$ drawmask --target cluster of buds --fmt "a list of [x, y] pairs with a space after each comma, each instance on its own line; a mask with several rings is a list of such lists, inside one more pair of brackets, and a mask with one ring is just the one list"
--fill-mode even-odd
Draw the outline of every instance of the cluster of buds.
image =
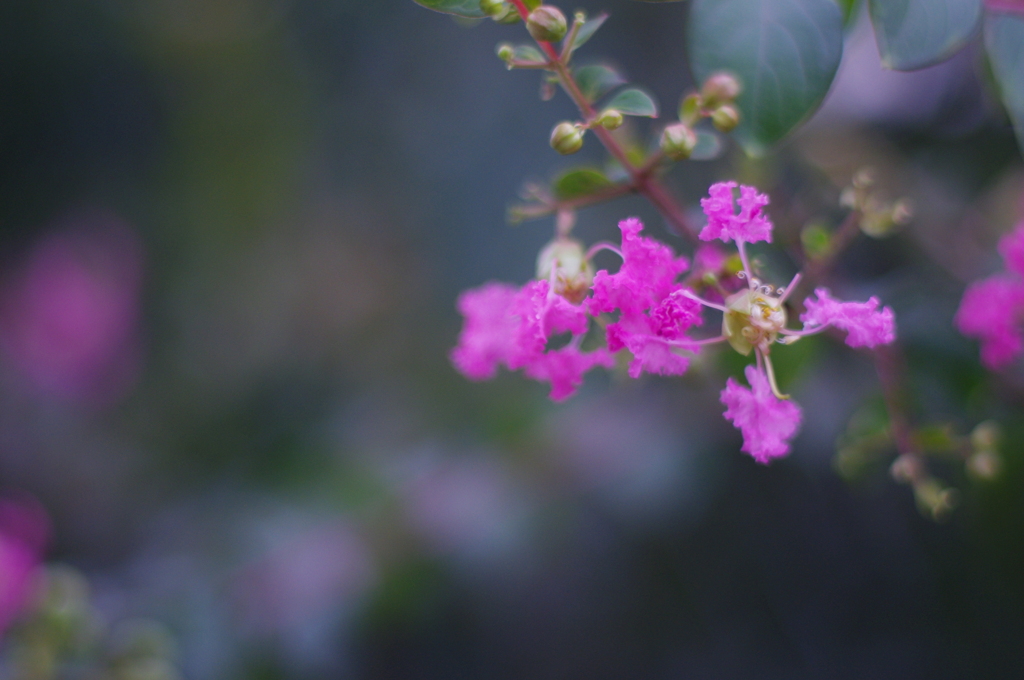
[[740, 113], [734, 103], [741, 91], [741, 85], [734, 75], [724, 72], [712, 74], [706, 81], [699, 92], [690, 93], [682, 99], [679, 109], [679, 122], [668, 125], [663, 131], [659, 147], [665, 155], [674, 160], [683, 160], [690, 157], [697, 144], [697, 136], [694, 127], [701, 120], [705, 118], [710, 119], [714, 127], [722, 132], [731, 132], [740, 122]]
[[869, 168], [863, 168], [854, 175], [850, 186], [845, 189], [841, 195], [840, 202], [842, 206], [858, 212], [860, 216], [859, 228], [868, 236], [879, 238], [890, 235], [894, 230], [908, 223], [913, 215], [913, 205], [910, 200], [905, 198], [888, 202], [884, 201], [872, 190], [875, 183], [874, 172]]
[[[753, 354], [756, 362], [745, 370], [749, 389], [730, 378], [721, 394], [726, 416], [743, 434], [743, 449], [761, 464], [786, 454], [801, 421], [801, 409], [779, 390], [770, 358], [774, 344], [787, 345], [831, 327], [847, 332], [846, 343], [852, 347], [874, 347], [895, 340], [894, 315], [874, 298], [863, 303], [838, 301], [821, 287], [803, 302], [802, 329], [788, 329], [786, 303], [801, 279], [798, 274], [785, 289], [776, 289], [754, 277], [744, 245], [760, 241], [770, 242], [773, 227], [763, 210], [769, 199], [750, 186], [739, 186], [739, 198], [734, 197], [735, 182], [712, 185], [709, 197], [700, 201], [708, 220], [699, 238], [735, 242], [740, 268], [735, 274], [741, 289], [732, 292], [713, 284], [729, 267], [729, 258], [716, 251], [699, 250], [694, 275], [681, 281], [680, 276], [691, 269], [690, 259], [678, 256], [666, 245], [640, 234], [644, 226], [635, 217], [620, 222], [621, 244], [598, 243], [588, 250], [560, 230], [559, 236], [544, 248], [538, 260], [537, 279], [520, 288], [496, 282], [462, 293], [457, 304], [466, 321], [451, 357], [457, 369], [472, 380], [492, 378], [500, 365], [551, 384], [551, 399], [562, 400], [573, 394], [590, 368], [616, 366], [616, 354], [629, 357], [628, 374], [637, 379], [641, 374], [682, 375], [693, 357], [709, 344], [726, 343], [745, 356]], [[722, 332], [716, 337], [695, 338], [690, 333], [702, 325], [704, 306], [722, 313]], [[613, 251], [623, 262], [617, 273], [593, 269], [592, 258], [600, 250]], [[569, 333], [569, 342], [554, 350], [548, 344], [555, 335]], [[589, 348], [594, 325], [603, 331], [603, 343]], [[698, 288], [719, 296], [715, 299], [698, 296]]]

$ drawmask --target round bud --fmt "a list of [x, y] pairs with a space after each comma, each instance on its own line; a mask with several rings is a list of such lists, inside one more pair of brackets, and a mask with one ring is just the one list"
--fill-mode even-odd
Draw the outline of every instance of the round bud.
[[565, 35], [568, 29], [565, 16], [556, 6], [542, 5], [530, 13], [527, 20], [527, 28], [530, 34], [535, 40], [553, 42], [561, 40]]
[[574, 239], [564, 238], [556, 238], [541, 250], [537, 262], [537, 278], [541, 280], [553, 281], [554, 292], [575, 304], [579, 304], [586, 296], [594, 277], [593, 267], [586, 258], [583, 245]]
[[716, 129], [725, 133], [729, 132], [736, 128], [740, 121], [740, 115], [735, 106], [724, 104], [714, 110], [711, 115], [712, 122]]
[[511, 61], [514, 56], [514, 48], [511, 44], [505, 43], [501, 43], [496, 48], [496, 54], [501, 60], [507, 62]]
[[697, 143], [697, 137], [694, 131], [688, 126], [682, 123], [676, 123], [665, 127], [660, 140], [660, 147], [663, 153], [673, 160], [684, 160], [691, 155]]
[[583, 144], [583, 132], [579, 127], [572, 123], [566, 121], [560, 123], [553, 128], [550, 140], [551, 147], [561, 154], [566, 155], [579, 151]]
[[480, 0], [480, 8], [482, 12], [488, 16], [496, 16], [503, 13], [507, 10], [508, 4], [503, 0]]
[[607, 109], [600, 114], [596, 122], [608, 130], [614, 130], [620, 127], [624, 121], [624, 116], [620, 111], [613, 109]]
[[724, 103], [730, 103], [740, 94], [741, 86], [735, 76], [727, 72], [717, 72], [709, 77], [705, 82], [701, 90], [704, 104], [707, 108], [715, 108]]

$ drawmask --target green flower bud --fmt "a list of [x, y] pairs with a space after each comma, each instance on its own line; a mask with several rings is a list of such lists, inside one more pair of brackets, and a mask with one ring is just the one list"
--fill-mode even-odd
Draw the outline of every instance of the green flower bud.
[[571, 154], [579, 151], [583, 144], [583, 131], [576, 125], [566, 121], [558, 124], [552, 131], [550, 139], [550, 145], [559, 153], [565, 155]]
[[536, 40], [540, 41], [555, 42], [560, 40], [564, 37], [568, 30], [566, 18], [562, 12], [556, 7], [548, 5], [543, 5], [531, 12], [527, 20], [527, 28], [531, 36]]
[[741, 91], [741, 86], [735, 76], [727, 72], [718, 72], [710, 76], [705, 82], [701, 90], [705, 107], [713, 109], [722, 104], [732, 103]]
[[574, 239], [564, 238], [557, 238], [552, 241], [540, 252], [537, 262], [537, 278], [541, 280], [554, 281], [554, 292], [575, 304], [579, 304], [586, 296], [594, 277], [594, 271], [590, 262], [586, 259], [583, 245]]
[[681, 101], [679, 109], [679, 120], [689, 125], [695, 124], [701, 117], [702, 99], [700, 95], [696, 93], [691, 93]]
[[660, 140], [660, 148], [671, 160], [684, 160], [691, 155], [697, 143], [697, 136], [691, 128], [683, 123], [676, 123], [665, 127]]
[[613, 109], [607, 109], [600, 114], [597, 119], [598, 124], [609, 130], [614, 130], [620, 127], [624, 121], [624, 116], [620, 111]]
[[740, 115], [738, 110], [733, 105], [724, 104], [715, 109], [711, 115], [711, 119], [714, 126], [720, 131], [726, 133], [731, 131], [736, 128], [740, 121]]
[[514, 47], [508, 43], [502, 43], [496, 46], [496, 54], [501, 60], [507, 63], [513, 59], [514, 55]]
[[508, 3], [503, 0], [480, 0], [480, 9], [485, 14], [493, 17], [504, 13], [508, 7]]

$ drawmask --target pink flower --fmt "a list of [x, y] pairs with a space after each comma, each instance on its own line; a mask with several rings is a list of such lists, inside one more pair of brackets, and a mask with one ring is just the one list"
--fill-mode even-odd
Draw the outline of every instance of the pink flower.
[[583, 373], [597, 365], [614, 366], [614, 358], [604, 349], [583, 353], [574, 344], [555, 351], [547, 351], [547, 343], [553, 335], [569, 332], [579, 339], [589, 328], [589, 317], [584, 309], [551, 292], [548, 281], [534, 280], [520, 288], [493, 282], [461, 294], [456, 306], [466, 319], [457, 345], [449, 355], [457, 370], [472, 380], [493, 379], [500, 364], [511, 370], [524, 369], [527, 376], [540, 381], [550, 382], [552, 386], [551, 399], [559, 401], [569, 397], [581, 383]]
[[621, 253], [624, 261], [617, 274], [610, 274], [604, 270], [597, 272], [593, 284], [593, 295], [588, 303], [590, 311], [593, 315], [619, 310], [625, 313], [639, 313], [651, 308], [680, 287], [675, 282], [678, 276], [689, 268], [689, 261], [684, 257], [676, 257], [669, 247], [653, 239], [640, 236], [643, 225], [637, 218], [629, 218], [618, 223], [622, 236]]
[[749, 243], [761, 241], [771, 242], [772, 224], [763, 213], [762, 208], [770, 202], [766, 195], [758, 193], [754, 187], [740, 185], [741, 196], [736, 203], [740, 207], [737, 214], [734, 204], [733, 189], [737, 186], [736, 182], [729, 181], [712, 185], [709, 190], [709, 198], [701, 200], [701, 205], [708, 218], [708, 223], [700, 233], [700, 239], [707, 241], [717, 238], [723, 241], [741, 241]]
[[600, 366], [610, 369], [615, 366], [615, 357], [603, 347], [590, 352], [582, 352], [574, 347], [568, 346], [558, 350], [548, 352], [537, 357], [525, 365], [525, 374], [533, 379], [551, 384], [550, 400], [560, 402], [571, 396], [582, 383], [583, 375], [593, 367]]
[[723, 415], [741, 431], [744, 442], [741, 450], [750, 454], [758, 463], [767, 464], [770, 460], [787, 455], [789, 451], [789, 439], [796, 433], [801, 421], [801, 409], [792, 401], [778, 399], [773, 393], [766, 375], [753, 366], [746, 366], [745, 376], [753, 389], [747, 389], [729, 377], [726, 387], [721, 393], [721, 402], [728, 408]]
[[878, 310], [879, 300], [873, 296], [865, 303], [853, 302], [842, 302], [831, 297], [828, 290], [824, 288], [815, 289], [818, 300], [808, 297], [804, 303], [806, 310], [800, 318], [807, 329], [831, 325], [847, 332], [846, 344], [851, 347], [872, 347], [893, 342], [895, 338], [895, 323], [893, 311], [888, 307]]
[[965, 292], [954, 320], [959, 331], [966, 336], [978, 338], [981, 342], [981, 361], [989, 369], [997, 369], [1011, 362], [1024, 348], [1024, 337], [1021, 332], [1021, 321], [1024, 317], [1024, 282], [1012, 276], [997, 275], [987, 279], [972, 283]]
[[647, 314], [622, 314], [618, 322], [610, 324], [606, 330], [608, 348], [614, 352], [626, 347], [634, 356], [629, 368], [629, 375], [637, 379], [642, 372], [664, 375], [682, 375], [689, 366], [689, 357], [678, 353], [679, 348], [696, 352], [699, 346], [685, 338], [685, 333], [689, 328], [702, 322], [700, 304], [689, 298], [679, 295], [678, 291], [663, 300]]
[[34, 503], [25, 503], [7, 499], [0, 499], [0, 635], [4, 632], [15, 618], [24, 610], [34, 592], [42, 567], [42, 554], [49, 537], [49, 523], [44, 510]]
[[478, 288], [462, 292], [457, 301], [457, 308], [465, 320], [457, 345], [449, 356], [457, 369], [470, 380], [492, 379], [496, 374], [498, 365], [506, 361], [512, 350], [512, 339], [519, 326], [519, 320], [509, 315], [509, 311], [519, 292], [514, 286], [495, 282], [491, 282]]

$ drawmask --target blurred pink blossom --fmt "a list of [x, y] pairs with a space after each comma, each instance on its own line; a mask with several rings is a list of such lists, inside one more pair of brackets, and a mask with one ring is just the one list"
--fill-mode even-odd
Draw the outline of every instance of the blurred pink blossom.
[[111, 402], [124, 394], [133, 385], [138, 369], [137, 327], [143, 258], [141, 245], [135, 233], [114, 215], [100, 212], [74, 216], [63, 221], [55, 230], [39, 239], [6, 277], [0, 288], [0, 344], [10, 360], [38, 391], [66, 399]]
[[21, 614], [33, 595], [41, 572], [43, 551], [49, 538], [50, 529], [48, 517], [42, 507], [32, 501], [1, 498], [0, 503], [0, 634], [4, 633], [15, 618]]

